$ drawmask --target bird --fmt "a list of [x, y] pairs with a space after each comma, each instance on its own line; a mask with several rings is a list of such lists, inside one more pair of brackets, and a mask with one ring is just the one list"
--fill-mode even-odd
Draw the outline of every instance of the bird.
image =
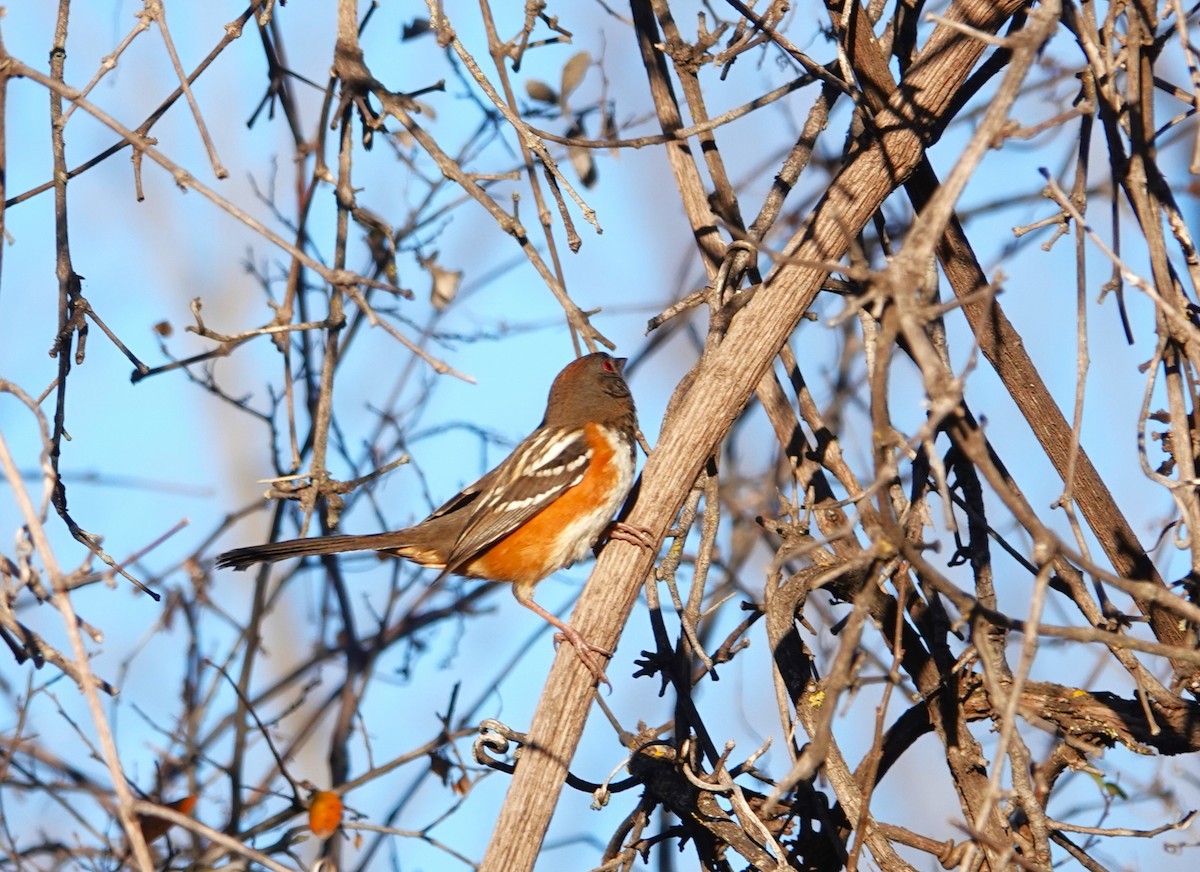
[[231, 550], [217, 556], [217, 567], [244, 570], [251, 565], [301, 557], [373, 550], [441, 570], [438, 580], [450, 574], [512, 584], [516, 600], [558, 629], [599, 682], [608, 682], [594, 654], [609, 656], [612, 652], [588, 643], [580, 632], [533, 601], [536, 583], [581, 559], [603, 538], [619, 538], [653, 549], [647, 530], [611, 520], [628, 495], [634, 479], [637, 426], [635, 404], [623, 374], [626, 359], [600, 352], [578, 357], [554, 378], [541, 424], [498, 465], [444, 503], [419, 523], [399, 530], [365, 535], [334, 535], [281, 541]]

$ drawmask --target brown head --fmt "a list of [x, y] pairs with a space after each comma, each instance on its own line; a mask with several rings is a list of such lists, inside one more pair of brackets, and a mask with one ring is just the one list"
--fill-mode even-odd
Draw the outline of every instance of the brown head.
[[622, 373], [626, 361], [602, 352], [582, 356], [571, 363], [560, 372], [551, 386], [543, 425], [573, 427], [589, 421], [632, 431], [636, 426], [636, 413], [631, 393]]

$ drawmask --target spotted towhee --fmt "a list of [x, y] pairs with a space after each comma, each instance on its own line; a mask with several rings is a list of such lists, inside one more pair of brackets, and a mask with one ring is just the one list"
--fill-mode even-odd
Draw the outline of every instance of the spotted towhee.
[[636, 417], [632, 396], [622, 374], [625, 360], [596, 352], [573, 361], [553, 380], [543, 421], [504, 461], [414, 526], [396, 531], [365, 535], [340, 535], [283, 541], [232, 550], [217, 557], [217, 566], [242, 570], [253, 564], [306, 556], [372, 550], [402, 557], [449, 574], [512, 583], [517, 600], [559, 629], [599, 680], [605, 680], [592, 652], [610, 654], [588, 643], [579, 632], [532, 601], [534, 585], [548, 575], [581, 559], [605, 533], [649, 546], [644, 532], [610, 521], [629, 491], [634, 477]]

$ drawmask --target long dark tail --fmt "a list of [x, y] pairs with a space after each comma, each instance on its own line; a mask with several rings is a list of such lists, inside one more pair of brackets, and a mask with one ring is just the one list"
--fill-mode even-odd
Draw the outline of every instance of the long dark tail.
[[291, 558], [357, 551], [388, 550], [403, 547], [404, 541], [394, 532], [365, 535], [340, 535], [280, 541], [230, 550], [217, 557], [217, 567], [244, 570], [255, 564], [273, 562]]

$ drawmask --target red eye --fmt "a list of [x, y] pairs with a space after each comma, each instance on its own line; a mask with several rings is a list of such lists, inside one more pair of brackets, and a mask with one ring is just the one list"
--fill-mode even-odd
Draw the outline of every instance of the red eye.
[[616, 372], [612, 359], [606, 357], [603, 361], [602, 365], [604, 370], [607, 372]]

